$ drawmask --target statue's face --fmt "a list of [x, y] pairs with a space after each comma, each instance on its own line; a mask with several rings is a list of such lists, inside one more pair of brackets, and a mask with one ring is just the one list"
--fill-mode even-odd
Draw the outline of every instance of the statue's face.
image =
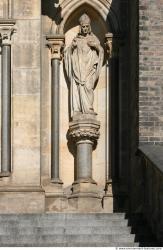
[[81, 27], [81, 32], [85, 37], [90, 31], [90, 24], [82, 24]]

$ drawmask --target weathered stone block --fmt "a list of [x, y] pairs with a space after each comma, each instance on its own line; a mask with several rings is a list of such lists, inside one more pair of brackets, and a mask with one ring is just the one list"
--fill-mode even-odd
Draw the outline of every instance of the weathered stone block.
[[12, 154], [12, 163], [13, 169], [12, 178], [12, 182], [20, 185], [25, 184], [35, 185], [39, 185], [40, 183], [40, 151], [38, 146], [38, 148], [26, 147], [14, 147]]
[[70, 197], [68, 200], [68, 209], [69, 211], [92, 212], [100, 212], [102, 211], [101, 200], [100, 198], [89, 196], [91, 197], [81, 196], [79, 197]]
[[77, 194], [81, 194], [81, 193], [85, 194], [92, 193], [93, 197], [94, 195], [99, 196], [98, 194], [99, 190], [96, 184], [91, 183], [87, 182], [89, 183], [81, 183], [73, 184], [72, 191], [73, 189], [73, 195]]
[[104, 212], [111, 213], [115, 212], [114, 211], [113, 208], [113, 204], [114, 200], [112, 196], [104, 196], [103, 201], [103, 206]]
[[54, 197], [51, 195], [52, 196], [46, 195], [45, 202], [45, 211], [48, 212], [53, 212], [51, 213], [58, 212], [62, 212], [66, 210], [68, 206], [68, 202], [67, 198], [63, 196], [59, 197], [58, 197], [54, 195]]
[[3, 18], [4, 16], [4, 10], [3, 9], [4, 5], [3, 0], [0, 2], [0, 18]]
[[37, 46], [39, 46], [40, 38], [40, 20], [17, 20], [16, 25], [16, 32], [13, 37], [13, 40], [15, 44], [22, 43], [37, 43]]
[[41, 8], [41, 1], [39, 0], [13, 0], [13, 7], [14, 5], [13, 14], [15, 19], [38, 19], [40, 18]]
[[13, 193], [12, 191], [6, 192], [0, 192], [0, 213], [43, 213], [45, 210], [45, 199], [44, 192], [35, 192], [31, 190], [30, 192], [23, 191], [21, 192], [17, 190]]
[[38, 69], [16, 69], [14, 70], [13, 71], [13, 95], [22, 95], [27, 94], [25, 95], [32, 94], [39, 94], [40, 90], [40, 70]]
[[38, 68], [40, 65], [40, 50], [38, 45], [32, 44], [21, 44], [13, 46], [13, 58], [14, 68]]

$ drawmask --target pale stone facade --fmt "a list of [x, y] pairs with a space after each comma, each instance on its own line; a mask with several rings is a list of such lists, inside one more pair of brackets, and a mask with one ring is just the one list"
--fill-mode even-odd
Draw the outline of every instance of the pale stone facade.
[[[1, 85], [3, 89], [6, 81], [9, 91], [2, 93], [1, 121], [3, 136], [1, 140], [2, 149], [1, 176], [0, 186], [2, 199], [0, 199], [0, 212], [33, 212], [54, 211], [76, 211], [85, 209], [89, 211], [104, 211], [101, 204], [105, 194], [105, 189], [109, 174], [110, 157], [109, 152], [110, 100], [109, 59], [114, 54], [106, 44], [106, 34], [110, 34], [109, 40], [111, 45], [113, 33], [119, 33], [118, 21], [110, 9], [111, 1], [72, 1], [62, 1], [51, 6], [48, 2], [37, 0], [14, 0], [8, 1], [2, 0], [0, 11], [0, 31], [2, 39], [2, 52], [1, 56], [3, 64], [7, 57], [3, 51], [5, 51], [5, 41], [10, 49], [7, 55], [12, 58], [4, 70], [11, 73], [10, 79], [5, 79], [5, 73], [2, 69]], [[79, 31], [78, 19], [85, 12], [90, 16], [91, 20], [92, 31], [98, 38], [105, 54], [103, 65], [94, 94], [94, 109], [97, 113], [97, 122], [90, 123], [90, 118], [76, 124], [81, 130], [85, 129], [82, 124], [87, 127], [90, 140], [94, 138], [91, 131], [96, 127], [100, 132], [96, 148], [90, 154], [86, 151], [90, 160], [90, 174], [93, 182], [83, 183], [73, 187], [79, 195], [72, 198], [72, 185], [76, 179], [77, 167], [70, 146], [72, 139], [67, 137], [70, 124], [69, 103], [69, 94], [63, 62], [62, 46], [68, 47]], [[56, 59], [59, 63], [59, 79], [50, 77], [56, 69], [52, 64]], [[87, 157], [80, 170], [84, 175], [84, 171], [88, 172]], [[109, 10], [111, 14], [114, 27], [111, 28], [108, 20]], [[53, 85], [58, 84], [58, 100], [55, 86], [53, 92]], [[4, 105], [10, 109], [5, 117]], [[4, 30], [9, 33], [7, 40], [3, 35]], [[88, 193], [83, 198], [79, 199], [80, 194], [84, 192]], [[6, 94], [10, 103], [4, 104]], [[112, 191], [107, 198], [112, 202]], [[81, 160], [86, 157], [79, 152]], [[5, 124], [9, 125], [5, 130]], [[73, 148], [77, 148], [74, 143]]]
[[[2, 104], [0, 108], [1, 112], [1, 158], [0, 188], [3, 199], [0, 199], [0, 212], [5, 212], [4, 206], [8, 206], [7, 211], [37, 212], [54, 211], [89, 211], [110, 212], [114, 210], [128, 210], [132, 196], [131, 179], [140, 172], [134, 167], [137, 163], [135, 153], [137, 149], [137, 100], [135, 94], [137, 86], [137, 70], [135, 62], [137, 62], [137, 44], [136, 21], [128, 11], [131, 7], [127, 1], [115, 0], [62, 0], [58, 1], [42, 0], [2, 0], [0, 4], [0, 19], [1, 51], [0, 55], [1, 93]], [[73, 125], [70, 118], [68, 81], [66, 77], [64, 65], [64, 51], [72, 42], [79, 32], [79, 19], [83, 13], [89, 14], [93, 34], [97, 37], [104, 51], [104, 59], [97, 85], [94, 91], [94, 109], [97, 114], [96, 119], [91, 120], [90, 117], [85, 117], [84, 122], [79, 119]], [[80, 134], [80, 144], [69, 135], [70, 130], [76, 137]], [[89, 178], [76, 184], [80, 180], [78, 172]], [[132, 22], [135, 28], [132, 32]], [[84, 147], [83, 142], [83, 129], [84, 131]], [[78, 146], [82, 148], [78, 153]], [[19, 202], [15, 203], [19, 197]], [[95, 137], [97, 133], [101, 134]]]
[[[154, 233], [162, 240], [163, 223], [162, 184], [162, 141], [163, 137], [162, 86], [162, 18], [163, 5], [161, 1], [131, 0], [0, 0], [0, 131], [0, 213], [4, 213], [87, 212], [97, 212], [101, 213], [116, 212], [144, 213]], [[94, 99], [93, 107], [97, 115], [92, 115], [84, 112], [71, 119], [69, 82], [67, 78], [65, 67], [65, 52], [79, 32], [80, 28], [79, 18], [85, 13], [90, 17], [92, 33], [99, 41], [104, 53], [104, 59], [97, 84], [93, 90]], [[97, 70], [97, 61], [94, 66]]]

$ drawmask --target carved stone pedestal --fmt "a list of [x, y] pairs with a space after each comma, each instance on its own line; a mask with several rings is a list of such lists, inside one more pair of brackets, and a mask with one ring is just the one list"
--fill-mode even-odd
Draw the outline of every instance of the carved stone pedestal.
[[88, 183], [81, 182], [79, 183], [73, 183], [72, 188], [72, 194], [69, 198], [68, 201], [69, 209], [72, 210], [87, 212], [100, 212], [102, 208], [101, 201], [101, 196], [99, 195], [99, 191], [98, 187], [96, 183], [92, 183], [88, 182]]
[[69, 198], [69, 206], [75, 210], [91, 212], [96, 211], [100, 211], [101, 207], [101, 199], [97, 185], [97, 184], [92, 178], [92, 152], [96, 147], [97, 141], [99, 137], [99, 133], [100, 123], [95, 119], [95, 115], [82, 114], [78, 116], [73, 117], [73, 121], [69, 124], [68, 139], [71, 144], [74, 148], [74, 152], [76, 176], [74, 183], [72, 185], [72, 194]]

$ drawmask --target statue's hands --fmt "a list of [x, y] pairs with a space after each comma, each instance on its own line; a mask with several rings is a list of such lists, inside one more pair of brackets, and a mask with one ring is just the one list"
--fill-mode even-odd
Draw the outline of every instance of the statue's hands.
[[88, 40], [88, 44], [87, 42], [88, 46], [90, 46], [92, 48], [97, 49], [95, 50], [99, 51], [99, 47], [98, 43], [94, 42], [96, 41], [91, 40], [89, 42]]

